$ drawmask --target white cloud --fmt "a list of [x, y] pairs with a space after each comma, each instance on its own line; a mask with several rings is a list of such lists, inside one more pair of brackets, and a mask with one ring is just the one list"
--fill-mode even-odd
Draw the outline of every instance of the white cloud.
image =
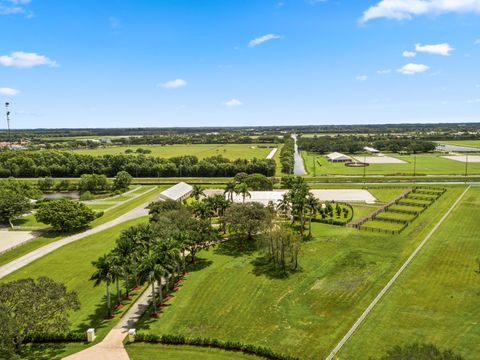
[[418, 64], [410, 63], [397, 70], [399, 72], [406, 75], [412, 75], [418, 73], [422, 73], [428, 70], [429, 70], [429, 66], [422, 64]]
[[466, 102], [470, 104], [479, 103], [480, 103], [480, 98], [475, 99], [467, 100]]
[[382, 69], [384, 70], [379, 70], [378, 69], [377, 74], [382, 75], [386, 75], [391, 73], [393, 71], [390, 69]]
[[368, 77], [367, 75], [358, 75], [357, 77], [356, 75], [356, 80], [359, 81], [365, 81], [369, 78]]
[[176, 80], [171, 80], [166, 82], [162, 84], [160, 84], [160, 86], [168, 89], [172, 89], [184, 87], [188, 84], [187, 83], [185, 80], [181, 79], [174, 79]]
[[224, 103], [225, 106], [230, 107], [235, 107], [243, 105], [243, 104], [240, 100], [233, 98]]
[[440, 43], [442, 44], [426, 45], [416, 44], [415, 48], [417, 52], [420, 52], [432, 54], [446, 56], [450, 56], [452, 51], [455, 50], [447, 43]]
[[480, 45], [480, 39], [478, 39], [474, 41], [474, 45]]
[[9, 55], [0, 56], [0, 65], [9, 67], [24, 68], [31, 68], [36, 66], [45, 65], [52, 67], [58, 66], [56, 62], [43, 55], [41, 55], [34, 53], [17, 52], [13, 52]]
[[480, 13], [480, 0], [381, 0], [376, 4], [365, 10], [360, 20], [363, 23], [367, 22], [373, 19], [382, 18], [401, 20], [409, 20], [416, 16], [431, 14], [456, 13], [465, 13], [469, 12]]
[[13, 96], [17, 95], [20, 91], [12, 88], [11, 88], [4, 87], [0, 88], [0, 95], [9, 96]]
[[254, 47], [261, 44], [271, 40], [278, 39], [280, 38], [280, 36], [273, 34], [267, 34], [260, 37], [254, 39], [250, 41], [248, 46], [250, 47]]
[[32, 12], [27, 10], [26, 5], [30, 4], [30, 0], [0, 0], [0, 15], [5, 15], [26, 14], [28, 18], [33, 16]]
[[416, 56], [416, 53], [411, 51], [404, 51], [402, 54], [402, 56], [408, 58], [412, 58]]

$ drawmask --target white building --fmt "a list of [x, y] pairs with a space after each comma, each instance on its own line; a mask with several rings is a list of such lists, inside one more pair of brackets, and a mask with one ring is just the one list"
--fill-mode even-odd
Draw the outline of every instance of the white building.
[[329, 161], [334, 162], [347, 162], [352, 161], [352, 158], [348, 156], [341, 153], [335, 152], [326, 155]]
[[181, 182], [163, 191], [160, 195], [161, 199], [168, 200], [181, 201], [189, 197], [193, 190], [192, 186], [184, 182]]
[[376, 149], [371, 147], [365, 146], [364, 149], [366, 151], [373, 154], [378, 154], [380, 151]]

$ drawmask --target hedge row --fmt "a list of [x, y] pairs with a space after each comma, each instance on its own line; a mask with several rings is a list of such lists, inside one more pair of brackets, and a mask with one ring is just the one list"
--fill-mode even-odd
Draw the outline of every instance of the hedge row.
[[157, 335], [138, 332], [135, 337], [135, 341], [153, 343], [159, 343], [171, 345], [189, 345], [193, 346], [217, 348], [229, 351], [236, 351], [263, 357], [272, 360], [299, 360], [299, 358], [287, 355], [277, 353], [270, 349], [265, 347], [248, 344], [236, 341], [223, 341], [218, 339], [206, 338], [190, 338], [180, 335]]
[[36, 334], [32, 334], [26, 338], [25, 342], [34, 343], [56, 343], [79, 342], [86, 342], [86, 333], [69, 332], [67, 333], [54, 333]]

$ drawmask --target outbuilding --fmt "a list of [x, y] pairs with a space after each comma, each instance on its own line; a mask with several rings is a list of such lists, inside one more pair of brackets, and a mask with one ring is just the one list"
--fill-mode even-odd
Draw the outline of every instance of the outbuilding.
[[371, 147], [365, 146], [364, 149], [366, 151], [373, 154], [377, 154], [381, 152], [380, 151], [376, 149]]
[[193, 187], [185, 182], [181, 182], [163, 191], [160, 195], [161, 199], [168, 200], [181, 201], [189, 197], [193, 191]]
[[335, 152], [334, 152], [327, 155], [328, 160], [332, 162], [347, 162], [352, 161], [352, 158], [348, 156], [341, 153]]

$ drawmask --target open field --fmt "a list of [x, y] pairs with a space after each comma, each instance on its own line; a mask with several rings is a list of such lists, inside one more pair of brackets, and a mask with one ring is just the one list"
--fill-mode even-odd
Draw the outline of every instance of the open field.
[[[352, 175], [363, 176], [364, 172], [367, 176], [372, 175], [393, 175], [404, 174], [413, 175], [415, 157], [412, 155], [393, 155], [397, 158], [406, 162], [402, 164], [372, 164], [365, 168], [361, 167], [358, 168], [345, 166], [345, 163], [332, 163], [327, 160], [325, 156], [307, 152], [302, 152], [306, 168], [309, 176], [340, 175]], [[416, 156], [416, 175], [424, 174], [447, 175], [453, 174], [460, 175], [465, 175], [465, 164], [443, 158], [439, 155], [422, 154]], [[468, 174], [480, 174], [480, 163], [471, 163], [468, 168]]]
[[282, 279], [272, 276], [256, 252], [238, 253], [227, 242], [212, 250], [199, 254], [203, 268], [190, 274], [159, 320], [145, 319], [143, 325], [136, 328], [158, 334], [180, 334], [193, 337], [198, 336], [240, 341], [270, 347], [275, 351], [300, 356], [306, 359], [316, 359], [326, 356], [388, 280], [462, 192], [464, 187], [451, 187], [443, 196], [423, 213], [400, 235], [386, 235], [363, 232], [354, 229], [313, 223], [314, 239], [305, 243], [300, 258], [301, 271]]
[[[122, 230], [139, 223], [145, 222], [148, 218], [144, 217], [123, 223], [114, 227], [69, 244], [37, 260], [0, 280], [2, 282], [29, 277], [47, 276], [66, 285], [69, 290], [76, 290], [81, 306], [80, 311], [71, 313], [70, 318], [72, 331], [82, 332], [91, 327], [95, 327], [99, 341], [103, 337], [117, 320], [108, 321], [103, 319], [106, 313], [105, 306], [105, 285], [95, 287], [89, 279], [94, 270], [91, 262], [112, 249], [115, 245], [115, 241]], [[124, 307], [118, 315], [128, 308]]]
[[480, 327], [478, 321], [480, 317], [479, 298], [479, 287], [480, 275], [474, 271], [478, 269], [475, 259], [479, 257], [478, 236], [480, 224], [476, 215], [480, 210], [480, 188], [471, 188], [459, 205], [446, 220], [398, 280], [394, 286], [385, 296], [339, 354], [340, 358], [351, 359], [366, 359], [370, 356], [378, 356], [395, 344], [418, 342], [432, 342], [443, 348], [451, 348], [463, 355], [467, 359], [474, 359], [480, 352]]
[[86, 149], [72, 150], [78, 154], [85, 154], [97, 156], [105, 155], [124, 154], [127, 149], [134, 151], [138, 148], [147, 149], [152, 151], [148, 155], [167, 158], [190, 155], [194, 155], [201, 159], [208, 157], [220, 155], [231, 160], [242, 158], [250, 159], [255, 157], [261, 159], [265, 159], [272, 149], [270, 149], [278, 146], [275, 144], [187, 144], [183, 145], [168, 145], [164, 146], [158, 145], [133, 145], [129, 147], [125, 146], [112, 146], [104, 148], [92, 149]]
[[263, 359], [256, 356], [249, 355], [238, 352], [232, 352], [209, 348], [205, 348], [189, 346], [177, 346], [157, 344], [134, 343], [126, 346], [127, 352], [132, 360], [213, 360], [248, 360]]
[[438, 141], [439, 144], [447, 144], [452, 145], [463, 146], [478, 147], [480, 152], [480, 139], [478, 140], [452, 140], [442, 141]]

